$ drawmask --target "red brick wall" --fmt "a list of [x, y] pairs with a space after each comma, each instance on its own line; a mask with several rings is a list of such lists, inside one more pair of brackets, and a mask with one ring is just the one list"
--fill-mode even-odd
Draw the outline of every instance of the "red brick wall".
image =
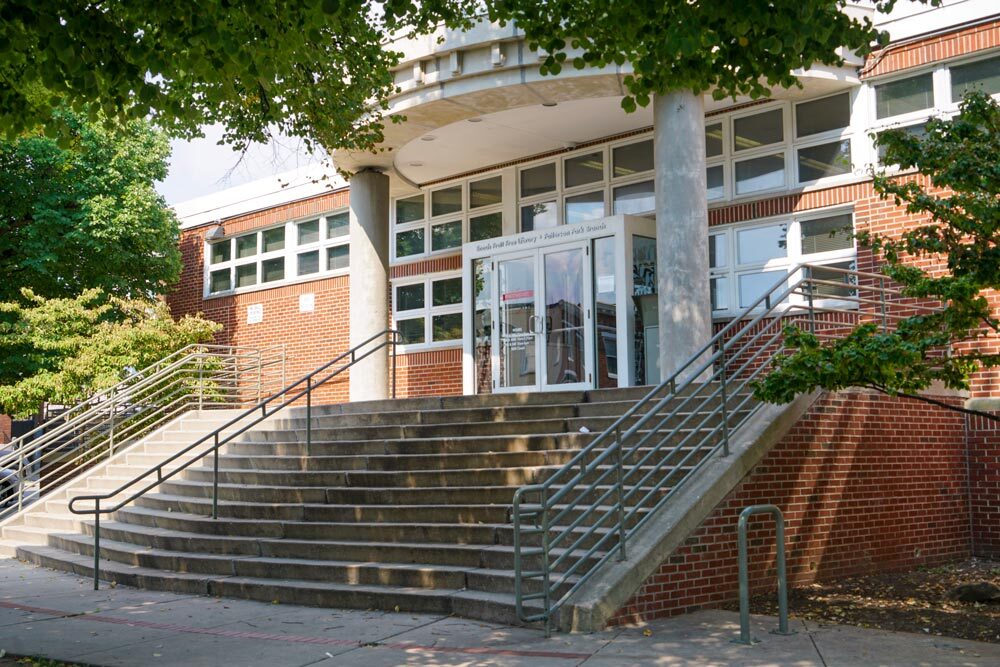
[[0, 444], [5, 444], [9, 442], [11, 438], [11, 431], [12, 421], [10, 415], [0, 415]]
[[1000, 423], [980, 417], [969, 417], [968, 423], [970, 496], [973, 550], [975, 555], [982, 557], [1000, 559]]
[[403, 354], [399, 356], [397, 371], [398, 393], [400, 397], [461, 395], [463, 391], [462, 370], [461, 364], [462, 352], [458, 347], [449, 349]]
[[1000, 46], [1000, 19], [976, 26], [957, 30], [940, 36], [903, 45], [891, 45], [870, 55], [863, 71], [863, 78], [870, 78], [921, 66]]
[[[816, 580], [875, 570], [891, 570], [940, 563], [970, 555], [972, 546], [966, 465], [964, 415], [908, 399], [890, 399], [863, 391], [825, 396], [750, 473], [674, 555], [670, 556], [613, 619], [616, 624], [682, 613], [736, 599], [738, 593], [736, 527], [739, 512], [749, 504], [776, 503], [785, 513], [789, 583], [802, 586]], [[749, 535], [751, 587], [758, 591], [775, 587], [773, 522], [764, 518], [753, 519]]]

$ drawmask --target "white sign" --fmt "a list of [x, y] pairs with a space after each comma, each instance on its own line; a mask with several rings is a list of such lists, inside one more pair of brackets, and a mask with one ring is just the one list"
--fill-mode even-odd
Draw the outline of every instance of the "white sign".
[[608, 232], [609, 228], [608, 222], [604, 220], [596, 223], [578, 223], [571, 225], [563, 225], [553, 229], [534, 232], [528, 232], [512, 236], [495, 238], [476, 243], [474, 247], [474, 254], [511, 251], [532, 249], [563, 242], [585, 239]]
[[263, 304], [252, 304], [247, 306], [247, 324], [255, 324], [263, 322]]
[[299, 295], [299, 313], [310, 313], [315, 311], [315, 293], [305, 293]]

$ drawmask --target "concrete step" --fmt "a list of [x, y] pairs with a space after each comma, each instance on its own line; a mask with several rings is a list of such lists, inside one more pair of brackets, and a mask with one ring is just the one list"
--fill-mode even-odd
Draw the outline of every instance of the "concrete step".
[[251, 456], [264, 455], [287, 456], [331, 456], [473, 454], [478, 453], [540, 451], [583, 447], [594, 438], [595, 434], [572, 433], [568, 434], [530, 434], [470, 437], [418, 438], [361, 440], [344, 440], [326, 443], [315, 438], [308, 449], [304, 441], [266, 442], [238, 442], [227, 445], [223, 450], [224, 454]]

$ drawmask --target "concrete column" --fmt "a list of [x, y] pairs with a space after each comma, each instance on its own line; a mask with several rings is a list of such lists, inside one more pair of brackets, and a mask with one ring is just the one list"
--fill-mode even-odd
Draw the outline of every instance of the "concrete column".
[[[373, 171], [359, 171], [350, 180], [350, 346], [354, 347], [387, 328], [389, 324], [389, 303], [388, 299], [389, 279], [389, 180], [386, 175]], [[386, 399], [390, 396], [388, 348], [383, 348], [350, 369], [350, 401]]]
[[659, 308], [659, 339], [661, 380], [668, 378], [706, 343], [712, 336], [708, 252], [708, 229], [703, 96], [689, 91], [675, 91], [653, 97], [657, 248], [657, 281]]

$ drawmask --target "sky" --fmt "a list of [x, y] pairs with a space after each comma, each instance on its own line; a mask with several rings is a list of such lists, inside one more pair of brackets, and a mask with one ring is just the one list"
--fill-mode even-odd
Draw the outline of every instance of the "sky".
[[175, 140], [171, 142], [172, 153], [169, 163], [169, 173], [165, 180], [156, 184], [156, 189], [171, 205], [261, 178], [320, 162], [321, 158], [308, 155], [298, 140], [281, 138], [268, 145], [254, 144], [243, 157], [229, 147], [216, 144], [222, 136], [222, 126], [204, 127], [205, 137], [191, 141]]

